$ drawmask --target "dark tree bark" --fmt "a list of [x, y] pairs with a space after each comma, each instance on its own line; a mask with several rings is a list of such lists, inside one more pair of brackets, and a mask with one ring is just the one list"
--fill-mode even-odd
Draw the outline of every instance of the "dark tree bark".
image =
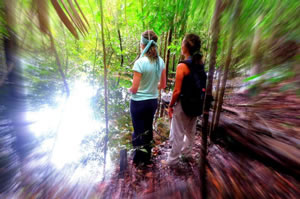
[[174, 54], [173, 57], [172, 64], [173, 64], [172, 68], [172, 72], [175, 72], [176, 58], [176, 54]]
[[166, 56], [167, 48], [168, 36], [169, 32], [166, 32], [165, 39], [164, 43], [165, 41], [164, 48], [164, 53], [163, 60], [166, 61]]
[[119, 176], [120, 178], [124, 178], [124, 175], [126, 170], [128, 166], [127, 159], [127, 149], [124, 149], [120, 151], [120, 169]]
[[200, 165], [200, 179], [201, 185], [200, 187], [201, 191], [202, 199], [206, 199], [207, 197], [206, 178], [206, 165], [207, 157], [206, 159], [207, 153], [207, 140], [208, 128], [209, 112], [212, 96], [212, 91], [213, 77], [215, 69], [216, 58], [216, 54], [218, 46], [219, 35], [220, 31], [220, 18], [222, 11], [222, 0], [216, 0], [214, 15], [212, 19], [212, 36], [211, 49], [209, 67], [208, 83], [207, 84], [206, 93], [204, 103], [203, 121], [202, 132], [202, 142]]
[[106, 159], [107, 151], [108, 134], [109, 132], [108, 117], [108, 91], [107, 78], [107, 74], [106, 55], [105, 43], [104, 34], [104, 30], [103, 11], [103, 4], [102, 0], [100, 0], [100, 5], [101, 23], [101, 35], [102, 39], [103, 55], [104, 73], [104, 88], [105, 106], [105, 123], [106, 127], [105, 132], [104, 151], [104, 166], [103, 170], [105, 174]]
[[7, 32], [3, 42], [5, 55], [6, 71], [7, 71], [4, 85], [0, 85], [0, 87], [7, 87], [8, 91], [7, 100], [7, 107], [9, 110], [9, 116], [12, 121], [12, 125], [14, 126], [14, 130], [16, 137], [15, 148], [22, 161], [25, 158], [29, 151], [30, 146], [33, 141], [33, 137], [29, 130], [27, 125], [25, 113], [26, 109], [26, 103], [23, 73], [18, 55], [19, 46], [18, 46], [16, 34], [13, 30], [15, 25], [15, 16], [14, 7], [15, 1], [6, 0], [2, 3], [4, 4], [3, 10], [4, 18], [6, 22], [5, 28]]
[[233, 16], [234, 21], [232, 27], [232, 31], [230, 37], [229, 46], [226, 60], [225, 65], [224, 73], [222, 81], [222, 84], [220, 92], [219, 99], [216, 111], [215, 126], [214, 124], [213, 131], [217, 126], [219, 121], [221, 109], [222, 109], [223, 99], [225, 91], [227, 78], [229, 70], [229, 67], [231, 62], [233, 45], [234, 43], [235, 35], [237, 27], [237, 23], [240, 15], [240, 0], [237, 0], [237, 1], [234, 13], [234, 18]]
[[159, 51], [159, 55], [162, 56], [163, 42], [164, 34], [163, 32], [160, 38], [160, 42]]
[[216, 114], [217, 108], [218, 103], [220, 94], [220, 87], [222, 76], [221, 76], [223, 68], [222, 65], [221, 65], [219, 69], [219, 74], [217, 84], [215, 97], [214, 101], [213, 114], [210, 128], [209, 133], [209, 137], [214, 129], [214, 126]]
[[[165, 60], [166, 68], [166, 86], [168, 82], [168, 74], [170, 59], [170, 49], [168, 49], [167, 53], [166, 62]], [[172, 41], [172, 39], [173, 27], [169, 30], [168, 39], [168, 45], [169, 47]]]
[[225, 52], [226, 50], [227, 38], [225, 34], [224, 44], [222, 48], [222, 55], [221, 53], [222, 58], [221, 65], [220, 65], [218, 78], [216, 90], [214, 101], [213, 114], [210, 128], [209, 135], [210, 137], [213, 130], [215, 121], [216, 113], [218, 103], [220, 94], [220, 88], [222, 76], [224, 66], [223, 68], [223, 66], [225, 63]]
[[56, 61], [56, 63], [58, 67], [59, 72], [62, 78], [64, 85], [67, 96], [68, 98], [70, 94], [70, 93], [68, 84], [64, 73], [62, 67], [61, 62], [56, 49], [54, 42], [53, 37], [51, 33], [49, 33], [50, 42], [51, 44], [51, 48], [54, 54]]
[[[117, 29], [120, 44], [121, 56], [121, 61], [120, 66], [122, 69], [124, 62], [124, 57], [123, 52], [122, 39], [120, 30], [118, 27], [118, 31]], [[117, 80], [116, 85], [117, 87], [119, 84], [121, 76], [121, 72], [119, 71]]]
[[[175, 51], [172, 57], [172, 72], [174, 72], [175, 68], [175, 66], [176, 62], [175, 64], [176, 60], [175, 62], [176, 56], [176, 51]], [[176, 39], [177, 37], [176, 38], [177, 33], [176, 29], [177, 31], [176, 27], [174, 27], [173, 38], [174, 41], [176, 41]], [[177, 42], [174, 44], [177, 45]]]
[[120, 44], [121, 56], [121, 66], [120, 64], [121, 68], [123, 67], [124, 59], [123, 52], [122, 39], [120, 29], [118, 29], [118, 35]]

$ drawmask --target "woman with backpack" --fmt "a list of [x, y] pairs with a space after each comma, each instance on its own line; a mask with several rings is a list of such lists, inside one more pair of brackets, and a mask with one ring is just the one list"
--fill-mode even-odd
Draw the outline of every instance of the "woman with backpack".
[[201, 45], [200, 36], [193, 34], [187, 34], [182, 41], [181, 51], [184, 56], [185, 60], [179, 63], [177, 67], [176, 74], [175, 85], [172, 98], [169, 104], [169, 117], [171, 118], [170, 141], [172, 148], [167, 159], [167, 165], [171, 166], [176, 165], [179, 161], [179, 156], [182, 155], [187, 158], [191, 158], [191, 151], [194, 143], [194, 139], [196, 128], [197, 116], [202, 114], [203, 99], [204, 99], [206, 83], [206, 74], [204, 70], [204, 66], [202, 60], [202, 56], [200, 51]]
[[130, 104], [130, 110], [134, 131], [132, 138], [132, 144], [135, 150], [133, 154], [133, 163], [137, 165], [150, 163], [153, 135], [152, 128], [154, 115], [157, 108], [158, 92], [159, 89], [164, 89], [166, 85], [166, 73], [163, 59], [158, 55], [157, 44], [158, 36], [152, 31], [149, 30], [142, 33], [140, 44], [141, 50], [141, 57], [134, 63], [133, 70], [134, 71], [132, 87], [128, 89], [130, 93], [132, 93]]

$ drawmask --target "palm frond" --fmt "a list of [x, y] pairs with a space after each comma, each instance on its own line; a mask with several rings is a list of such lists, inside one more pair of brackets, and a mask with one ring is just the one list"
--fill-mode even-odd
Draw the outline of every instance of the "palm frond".
[[60, 6], [57, 0], [51, 0], [51, 2], [57, 13], [60, 18], [64, 24], [73, 35], [76, 39], [80, 39], [79, 38], [78, 34], [75, 28], [72, 23], [66, 15], [62, 8]]
[[82, 29], [82, 31], [87, 33], [88, 31], [85, 25], [77, 11], [72, 2], [72, 0], [68, 0], [69, 5], [73, 12], [73, 14], [77, 21], [80, 25]]
[[33, 0], [33, 7], [37, 9], [37, 13], [40, 29], [42, 33], [48, 34], [49, 32], [49, 26], [48, 9], [48, 4], [47, 0]]
[[84, 31], [83, 33], [81, 26], [80, 28], [80, 25], [78, 21], [74, 16], [71, 10], [70, 10], [68, 5], [62, 0], [61, 1], [61, 2], [65, 11], [69, 17], [69, 18], [73, 23], [82, 35], [84, 35]]

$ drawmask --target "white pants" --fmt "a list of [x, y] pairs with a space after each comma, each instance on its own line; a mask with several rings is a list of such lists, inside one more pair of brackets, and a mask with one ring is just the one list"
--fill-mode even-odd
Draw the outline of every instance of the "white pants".
[[192, 117], [188, 116], [183, 112], [182, 107], [180, 101], [174, 106], [173, 117], [171, 122], [170, 137], [170, 143], [172, 146], [172, 148], [168, 156], [167, 162], [169, 165], [173, 165], [178, 163], [179, 161], [179, 157], [181, 153], [185, 156], [191, 156], [191, 154], [190, 154], [194, 144], [194, 138], [196, 130], [196, 127], [197, 117]]

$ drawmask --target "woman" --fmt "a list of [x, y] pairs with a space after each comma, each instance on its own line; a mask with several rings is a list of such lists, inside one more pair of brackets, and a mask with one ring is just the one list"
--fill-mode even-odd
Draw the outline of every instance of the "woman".
[[[206, 75], [204, 71], [204, 66], [202, 62], [202, 56], [200, 52], [201, 42], [199, 36], [194, 34], [189, 34], [184, 37], [181, 48], [182, 54], [184, 55], [185, 59], [184, 63], [180, 63], [177, 67], [175, 85], [171, 101], [169, 105], [169, 117], [172, 118], [171, 124], [170, 141], [172, 148], [168, 156], [167, 163], [169, 166], [176, 165], [179, 161], [179, 157], [181, 153], [187, 158], [191, 157], [191, 152], [193, 145], [194, 141], [194, 137], [196, 130], [196, 124], [197, 116], [190, 116], [185, 113], [182, 108], [181, 103], [180, 97], [183, 90], [182, 85], [184, 78], [191, 73], [191, 67], [197, 67], [197, 71], [201, 71], [204, 75], [204, 81], [206, 81]], [[192, 69], [195, 71], [195, 68]]]
[[133, 156], [133, 162], [137, 165], [142, 164], [149, 164], [150, 162], [153, 136], [152, 126], [154, 115], [157, 108], [158, 90], [160, 89], [164, 89], [166, 85], [166, 73], [163, 60], [159, 57], [157, 49], [157, 35], [152, 31], [147, 31], [142, 34], [140, 45], [142, 53], [139, 59], [135, 63], [133, 67], [134, 74], [132, 86], [129, 90], [132, 94], [130, 104], [130, 109], [134, 131], [132, 138], [132, 144], [135, 149]]

